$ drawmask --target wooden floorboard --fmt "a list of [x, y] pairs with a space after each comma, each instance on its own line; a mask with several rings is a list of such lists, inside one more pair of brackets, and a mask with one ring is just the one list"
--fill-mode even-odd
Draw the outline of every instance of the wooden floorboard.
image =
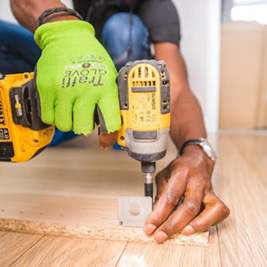
[[228, 267], [237, 266], [251, 267], [252, 266], [267, 266], [267, 207], [266, 203], [267, 181], [267, 135], [225, 135], [221, 134], [218, 140], [218, 148], [219, 160], [217, 168], [217, 174], [215, 183], [216, 187], [216, 191], [231, 209], [231, 217], [218, 226], [219, 241], [221, 258], [223, 265]]
[[61, 237], [56, 238], [52, 237], [45, 237], [29, 250], [13, 264], [10, 266], [19, 267], [23, 266], [32, 267], [48, 267], [72, 266], [91, 267], [115, 267], [126, 245], [126, 242], [111, 242], [103, 241], [85, 240]]
[[15, 233], [10, 233], [0, 232], [0, 266], [3, 267], [9, 266], [13, 263], [25, 253], [38, 242], [38, 241], [42, 239], [42, 236], [38, 235], [27, 234]]
[[[45, 237], [40, 240], [40, 236], [14, 233], [0, 233], [0, 264], [5, 261], [9, 264], [11, 259], [16, 260], [15, 266], [102, 266], [137, 267], [141, 266], [152, 267], [200, 266], [245, 267], [267, 267], [267, 237], [266, 233], [267, 217], [266, 193], [267, 185], [267, 134], [220, 134], [216, 142], [216, 136], [211, 136], [212, 144], [217, 145], [218, 157], [219, 157], [213, 180], [214, 190], [227, 204], [231, 210], [231, 215], [226, 221], [216, 227], [212, 227], [208, 246], [159, 245], [154, 243], [134, 243], [118, 242], [56, 237]], [[67, 147], [61, 147], [57, 153], [44, 154], [43, 161], [38, 161], [34, 164], [21, 167], [28, 175], [22, 175], [21, 189], [17, 188], [12, 180], [6, 174], [16, 175], [16, 182], [18, 182], [18, 172], [13, 168], [6, 171], [4, 178], [0, 177], [0, 182], [4, 184], [0, 189], [0, 217], [12, 211], [17, 220], [21, 218], [21, 210], [31, 219], [40, 217], [46, 211], [52, 221], [54, 217], [59, 221], [75, 222], [68, 207], [72, 199], [81, 205], [80, 212], [77, 205], [73, 214], [81, 216], [85, 221], [89, 219], [86, 203], [90, 203], [90, 194], [101, 203], [102, 186], [97, 186], [98, 182], [92, 179], [89, 174], [91, 169], [101, 173], [99, 183], [105, 184], [103, 177], [104, 171], [111, 169], [111, 175], [114, 180], [119, 192], [130, 192], [126, 182], [122, 181], [122, 186], [112, 171], [118, 170], [117, 160], [122, 160], [122, 164], [130, 177], [128, 181], [133, 189], [133, 194], [137, 194], [139, 189], [133, 185], [137, 174], [141, 180], [138, 169], [139, 165], [134, 166], [125, 158], [110, 159], [111, 154], [96, 153], [90, 160], [84, 158], [89, 151], [81, 146], [77, 148], [77, 143], [71, 143], [74, 149]], [[64, 166], [62, 158], [54, 168], [55, 172], [50, 171], [57, 156], [63, 157], [72, 150], [73, 166], [68, 161], [66, 176], [66, 181], [64, 185], [64, 176], [58, 180], [56, 180]], [[42, 203], [43, 210], [35, 215], [31, 208], [30, 200], [28, 208], [24, 209], [17, 203], [27, 195], [33, 202]], [[38, 180], [37, 184], [33, 185], [34, 175], [40, 168], [44, 174], [45, 165], [47, 165], [47, 175]], [[106, 184], [107, 188], [112, 187], [110, 191], [106, 189], [107, 197], [111, 202], [117, 198], [111, 194], [114, 187], [110, 184]], [[1, 198], [5, 193], [11, 210], [5, 209], [1, 206], [4, 202]], [[49, 197], [57, 212], [45, 208]], [[96, 192], [86, 187], [95, 181]], [[66, 205], [60, 205], [58, 198], [64, 198]], [[100, 168], [96, 163], [102, 160], [106, 162]], [[35, 185], [38, 193], [34, 198]], [[118, 216], [114, 215], [114, 226]], [[7, 244], [1, 248], [2, 240]], [[77, 184], [71, 180], [76, 177]], [[94, 214], [100, 218], [99, 214]]]
[[214, 267], [218, 267], [222, 266], [220, 260], [220, 254], [217, 235], [215, 226], [211, 229], [211, 233], [209, 242], [209, 246], [192, 246], [170, 245], [146, 244], [140, 244], [128, 243], [126, 248], [118, 263], [118, 267], [138, 267], [142, 266], [155, 267], [160, 267], [164, 266], [173, 267], [179, 266], [180, 267], [193, 267], [197, 266]]

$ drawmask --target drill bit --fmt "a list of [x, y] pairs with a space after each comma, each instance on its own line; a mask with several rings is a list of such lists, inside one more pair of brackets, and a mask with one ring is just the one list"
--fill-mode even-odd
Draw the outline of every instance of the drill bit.
[[145, 196], [147, 197], [151, 197], [153, 201], [153, 177], [152, 173], [146, 173], [145, 176], [144, 184], [144, 188]]
[[145, 161], [147, 162], [142, 161], [141, 163], [141, 167], [142, 171], [145, 175], [144, 184], [144, 195], [148, 197], [151, 197], [153, 201], [153, 177], [152, 173], [154, 173], [156, 169], [156, 165], [155, 162], [151, 162]]

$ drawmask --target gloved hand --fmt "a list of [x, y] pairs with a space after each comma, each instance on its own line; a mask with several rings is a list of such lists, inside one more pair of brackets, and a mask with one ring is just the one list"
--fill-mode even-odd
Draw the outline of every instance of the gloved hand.
[[121, 126], [119, 107], [118, 91], [116, 83], [117, 72], [111, 58], [103, 47], [97, 40], [94, 35], [94, 29], [91, 24], [83, 21], [71, 20], [66, 21], [59, 21], [45, 24], [36, 29], [34, 38], [36, 43], [42, 50], [42, 54], [37, 64], [36, 73], [36, 82], [40, 98], [41, 106], [41, 117], [43, 122], [48, 124], [55, 125], [60, 131], [69, 131], [73, 129], [75, 133], [88, 135], [93, 131], [94, 125], [94, 113], [96, 105], [98, 106], [98, 113], [100, 120], [100, 128], [102, 133], [112, 133], [119, 130]]

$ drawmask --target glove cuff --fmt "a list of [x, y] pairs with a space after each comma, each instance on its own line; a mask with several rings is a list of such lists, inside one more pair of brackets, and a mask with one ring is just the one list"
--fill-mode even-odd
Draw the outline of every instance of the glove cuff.
[[93, 26], [89, 23], [85, 21], [73, 20], [64, 20], [62, 21], [57, 21], [44, 24], [38, 27], [34, 35], [34, 39], [37, 45], [42, 49], [43, 49], [46, 40], [54, 40], [58, 37], [63, 38], [69, 37], [73, 39], [77, 36], [79, 37], [76, 38], [80, 39], [79, 36], [84, 36], [88, 35], [88, 33], [93, 35], [94, 36], [95, 35], [95, 31]]

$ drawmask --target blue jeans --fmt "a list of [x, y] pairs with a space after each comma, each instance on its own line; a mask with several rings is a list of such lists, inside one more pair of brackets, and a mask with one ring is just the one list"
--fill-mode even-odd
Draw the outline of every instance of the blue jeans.
[[26, 29], [21, 26], [14, 24], [8, 23], [0, 20], [0, 73], [5, 74], [12, 74], [16, 73], [29, 72], [33, 71], [36, 63], [41, 54], [39, 47], [35, 44], [32, 33]]
[[[102, 34], [102, 38], [101, 42], [106, 49], [110, 55], [117, 69], [118, 70], [126, 64], [127, 62], [136, 60], [147, 59], [151, 58], [150, 53], [149, 33], [147, 29], [141, 20], [138, 15], [132, 15], [132, 17], [127, 13], [117, 13], [109, 18], [105, 24], [103, 28]], [[132, 20], [132, 23], [129, 21]]]
[[[127, 13], [117, 13], [110, 17], [106, 22], [103, 29], [101, 42], [108, 52], [113, 60], [115, 65], [118, 70], [128, 62], [140, 59], [146, 59], [150, 58], [150, 48], [147, 29], [137, 15], [132, 15], [132, 17]], [[5, 22], [0, 20], [0, 73], [5, 74], [12, 74], [16, 73], [29, 72], [33, 71], [36, 63], [41, 54], [41, 51], [34, 41], [33, 34], [21, 26]], [[66, 133], [56, 130], [51, 146], [72, 138], [76, 135], [71, 131]]]

